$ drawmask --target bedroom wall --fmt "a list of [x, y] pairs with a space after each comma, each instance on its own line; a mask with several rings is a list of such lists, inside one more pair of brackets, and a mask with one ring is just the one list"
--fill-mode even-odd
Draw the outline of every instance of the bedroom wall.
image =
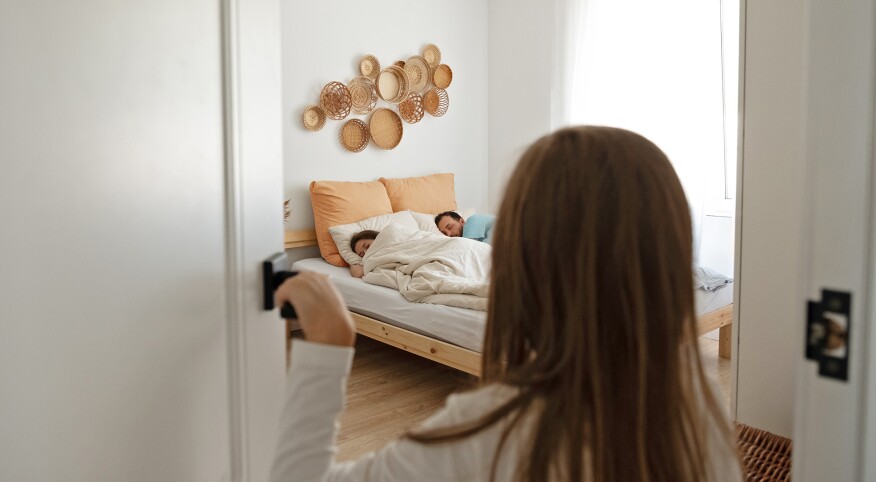
[[[460, 206], [486, 211], [488, 186], [487, 135], [488, 99], [487, 68], [487, 0], [449, 0], [438, 3], [378, 0], [364, 4], [350, 0], [330, 3], [283, 0], [281, 8], [283, 92], [284, 192], [292, 201], [294, 210], [286, 229], [313, 228], [308, 186], [314, 180], [371, 181], [382, 177], [409, 177], [441, 172], [454, 172], [457, 199]], [[453, 69], [453, 80], [448, 90], [450, 105], [447, 114], [438, 119], [427, 115], [417, 124], [404, 124], [403, 140], [394, 150], [384, 151], [371, 144], [362, 152], [352, 153], [345, 150], [338, 141], [340, 127], [348, 118], [359, 118], [367, 122], [368, 116], [352, 115], [343, 121], [327, 120], [321, 132], [308, 132], [301, 124], [301, 114], [308, 104], [317, 103], [320, 91], [327, 82], [335, 80], [347, 83], [358, 74], [358, 60], [365, 54], [375, 54], [383, 67], [421, 53], [422, 47], [432, 42], [441, 49], [442, 60]], [[381, 99], [377, 106], [388, 107]]]
[[508, 179], [524, 149], [536, 139], [549, 132], [552, 125], [552, 94], [555, 17], [555, 2], [534, 2], [526, 0], [489, 0], [489, 212], [497, 212]]

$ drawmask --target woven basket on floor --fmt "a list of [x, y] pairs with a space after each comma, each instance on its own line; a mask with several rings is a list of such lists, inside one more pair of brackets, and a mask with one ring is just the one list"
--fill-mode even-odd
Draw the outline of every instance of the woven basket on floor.
[[737, 447], [742, 458], [744, 475], [747, 481], [755, 482], [768, 481], [790, 481], [790, 477], [792, 446], [791, 440], [771, 433], [742, 424], [736, 423]]

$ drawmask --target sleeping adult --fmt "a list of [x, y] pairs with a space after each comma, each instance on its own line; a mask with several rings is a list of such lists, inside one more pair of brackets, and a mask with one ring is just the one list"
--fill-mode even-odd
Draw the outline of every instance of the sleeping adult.
[[[369, 230], [364, 230], [354, 234], [350, 241], [350, 246], [353, 252], [357, 254], [362, 259], [379, 234], [379, 231]], [[350, 268], [351, 275], [356, 278], [362, 278], [364, 274], [364, 267], [360, 264], [352, 264]]]
[[[341, 297], [327, 276], [308, 271], [286, 281], [276, 292], [278, 306], [289, 301], [295, 306], [306, 340], [293, 340], [287, 393], [271, 481], [433, 480], [600, 481], [741, 481], [742, 474], [730, 423], [700, 363], [694, 302], [691, 214], [680, 182], [666, 155], [646, 138], [622, 129], [590, 126], [562, 129], [537, 141], [523, 155], [509, 181], [496, 226], [480, 387], [448, 398], [444, 407], [402, 438], [356, 460], [335, 463], [337, 425], [354, 351], [355, 327]], [[379, 251], [379, 239], [367, 262]]]
[[436, 225], [441, 232], [447, 236], [452, 237], [462, 237], [473, 239], [491, 244], [492, 240], [491, 237], [495, 216], [487, 214], [476, 214], [469, 216], [468, 220], [464, 219], [457, 213], [453, 211], [447, 211], [436, 215], [434, 220]]

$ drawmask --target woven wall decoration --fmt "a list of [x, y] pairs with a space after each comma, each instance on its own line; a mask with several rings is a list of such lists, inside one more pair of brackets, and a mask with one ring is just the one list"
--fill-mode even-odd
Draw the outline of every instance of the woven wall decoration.
[[307, 107], [302, 115], [302, 120], [304, 127], [311, 131], [319, 131], [325, 125], [326, 119], [326, 115], [323, 109], [316, 105], [311, 105]]
[[378, 96], [375, 84], [366, 77], [357, 77], [351, 81], [348, 87], [350, 92], [352, 105], [352, 111], [357, 114], [366, 114], [372, 111], [376, 105], [378, 100]]
[[406, 73], [403, 68], [393, 65], [382, 70], [378, 76], [377, 83], [377, 90], [380, 97], [386, 101], [392, 103], [398, 103], [404, 100], [408, 96], [410, 83]]
[[429, 86], [430, 81], [432, 77], [431, 68], [423, 57], [419, 56], [414, 56], [409, 58], [404, 67], [410, 81], [410, 91], [420, 93], [424, 92]]
[[349, 89], [343, 83], [332, 81], [325, 85], [320, 96], [320, 104], [328, 117], [337, 120], [341, 120], [347, 117], [350, 113], [352, 101]]
[[[426, 44], [419, 55], [415, 55], [382, 68], [376, 56], [369, 54], [360, 57], [358, 65], [359, 76], [355, 76], [347, 85], [337, 81], [327, 82], [320, 92], [318, 104], [306, 106], [300, 118], [304, 128], [313, 132], [321, 130], [325, 125], [326, 119], [344, 120], [351, 114], [363, 116], [371, 113], [369, 120], [351, 118], [342, 124], [338, 136], [341, 145], [350, 152], [362, 152], [372, 141], [379, 149], [392, 150], [399, 144], [403, 136], [403, 123], [416, 124], [423, 120], [427, 112], [433, 117], [441, 117], [447, 113], [449, 106], [449, 96], [446, 90], [453, 81], [453, 73], [449, 66], [441, 63], [442, 53], [435, 44]], [[391, 105], [380, 107], [381, 100]]]
[[352, 152], [360, 152], [366, 148], [370, 140], [369, 128], [364, 122], [358, 119], [349, 119], [342, 127], [340, 131], [340, 140], [342, 145], [348, 150]]
[[378, 60], [375, 56], [371, 55], [367, 55], [361, 58], [359, 65], [360, 74], [372, 80], [376, 79], [377, 76], [380, 71], [380, 64]]
[[433, 44], [428, 44], [423, 50], [422, 55], [429, 65], [433, 68], [437, 67], [441, 62], [441, 52], [439, 48]]
[[433, 116], [438, 117], [443, 116], [447, 111], [449, 107], [449, 96], [445, 90], [437, 87], [428, 91], [423, 97], [424, 110]]
[[436, 87], [443, 89], [447, 89], [450, 85], [452, 81], [452, 71], [448, 65], [444, 64], [440, 64], [437, 68], [436, 66], [433, 76], [433, 82]]
[[381, 108], [374, 111], [369, 122], [369, 128], [374, 144], [383, 149], [389, 150], [395, 148], [401, 140], [403, 133], [403, 128], [400, 116], [390, 109]]
[[421, 95], [417, 93], [411, 93], [404, 101], [399, 104], [399, 114], [405, 121], [411, 124], [417, 123], [424, 117], [425, 113]]

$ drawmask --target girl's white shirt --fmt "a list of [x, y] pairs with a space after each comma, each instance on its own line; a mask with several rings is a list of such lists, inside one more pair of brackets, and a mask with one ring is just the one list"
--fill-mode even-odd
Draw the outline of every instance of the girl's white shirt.
[[[426, 445], [401, 438], [356, 460], [338, 463], [334, 462], [339, 415], [343, 408], [346, 384], [354, 353], [354, 348], [325, 345], [294, 339], [291, 352], [291, 366], [288, 376], [287, 399], [281, 416], [280, 435], [271, 476], [271, 482], [340, 481], [375, 481], [398, 482], [425, 481], [489, 481], [493, 461], [506, 422], [497, 423], [473, 436], [454, 442]], [[451, 426], [477, 419], [509, 399], [515, 392], [513, 388], [502, 385], [488, 385], [477, 390], [449, 396], [444, 407], [426, 420], [420, 428]], [[738, 481], [743, 479], [736, 454], [722, 442], [720, 430], [715, 426], [710, 432], [709, 445], [714, 453], [710, 459], [715, 481]], [[526, 441], [531, 420], [524, 420], [514, 428], [503, 447], [496, 468], [496, 481], [513, 481], [517, 474], [521, 441]]]

